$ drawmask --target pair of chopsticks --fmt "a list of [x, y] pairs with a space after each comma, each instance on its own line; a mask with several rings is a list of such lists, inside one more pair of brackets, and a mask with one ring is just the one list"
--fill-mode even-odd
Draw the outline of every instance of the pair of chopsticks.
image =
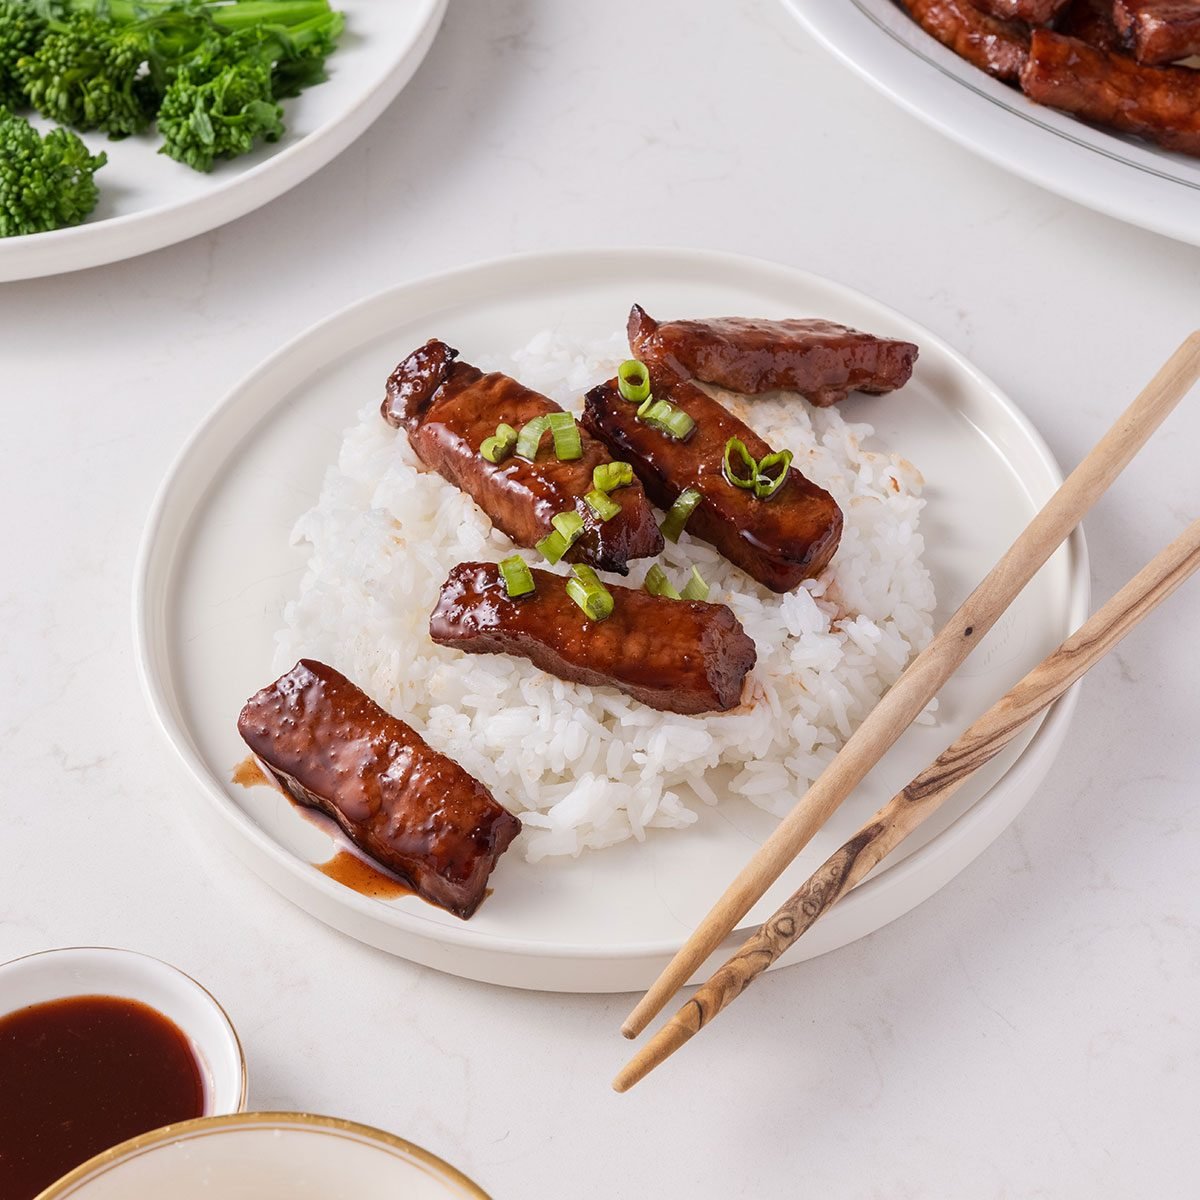
[[[1197, 331], [1185, 341], [1025, 529], [1019, 538], [847, 741], [838, 755], [747, 864], [626, 1020], [621, 1030], [628, 1038], [639, 1035], [777, 879], [839, 805], [915, 719], [1038, 570], [1080, 522], [1200, 376], [1200, 335]], [[627, 1090], [678, 1049], [725, 1007], [835, 903], [1039, 714], [1059, 697], [1200, 566], [1200, 523], [1198, 519], [1061, 645], [1027, 675], [835, 852], [698, 991], [622, 1070], [612, 1084], [619, 1093]]]

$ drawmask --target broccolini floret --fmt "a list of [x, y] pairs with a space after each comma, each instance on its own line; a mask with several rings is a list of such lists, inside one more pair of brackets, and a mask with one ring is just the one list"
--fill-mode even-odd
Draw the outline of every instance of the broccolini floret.
[[17, 61], [36, 52], [46, 32], [47, 23], [26, 4], [13, 0], [0, 0], [0, 105], [14, 109], [25, 107], [28, 102], [17, 76]]
[[94, 179], [95, 172], [107, 161], [104, 153], [93, 156], [77, 135], [59, 127], [42, 136], [26, 119], [0, 107], [0, 237], [37, 233], [81, 223], [96, 206], [98, 194]]
[[82, 130], [99, 129], [117, 138], [138, 132], [150, 125], [156, 106], [152, 86], [145, 69], [151, 46], [139, 26], [117, 26], [85, 14], [75, 14], [63, 22], [54, 21], [36, 53], [18, 60], [17, 77], [34, 108], [50, 120]]
[[210, 171], [218, 159], [236, 157], [249, 152], [258, 141], [276, 142], [284, 130], [278, 98], [298, 94], [301, 88], [324, 79], [324, 59], [334, 50], [343, 25], [341, 15], [330, 12], [291, 28], [271, 26], [248, 29], [227, 36], [220, 55], [198, 55], [181, 70], [166, 90], [158, 115], [158, 129], [164, 143], [159, 151], [200, 171]]

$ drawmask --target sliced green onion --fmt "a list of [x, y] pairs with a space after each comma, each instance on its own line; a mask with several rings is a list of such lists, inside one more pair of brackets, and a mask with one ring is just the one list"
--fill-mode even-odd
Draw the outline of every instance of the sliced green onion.
[[481, 454], [487, 461], [497, 464], [506, 459], [513, 451], [518, 439], [517, 431], [511, 426], [505, 423], [497, 425], [495, 435], [484, 439], [481, 448]]
[[[727, 481], [737, 488], [753, 490], [756, 485], [760, 465], [749, 453], [743, 442], [735, 437], [731, 437], [726, 443], [723, 460], [723, 473]], [[746, 469], [746, 475], [739, 474], [735, 469], [733, 459], [735, 455]]]
[[653, 396], [647, 396], [639, 405], [636, 414], [639, 419], [644, 419], [648, 413], [654, 406], [657, 402]]
[[499, 564], [499, 568], [504, 581], [506, 593], [509, 597], [514, 598], [533, 593], [536, 587], [530, 568], [521, 557], [515, 555], [504, 559]]
[[658, 564], [654, 564], [647, 573], [643, 585], [645, 590], [654, 596], [662, 596], [674, 600], [681, 600], [681, 594], [670, 582], [665, 572]]
[[[766, 455], [758, 463], [754, 487], [754, 495], [761, 499], [770, 499], [786, 482], [793, 456], [791, 451], [785, 450]], [[778, 467], [778, 473], [773, 476], [770, 472]]]
[[545, 537], [537, 542], [535, 548], [552, 564], [559, 562], [568, 550], [584, 531], [584, 522], [582, 516], [572, 510], [554, 515], [551, 520], [553, 531]]
[[663, 536], [676, 543], [691, 514], [701, 500], [700, 492], [689, 487], [681, 493], [669, 510], [660, 527]]
[[543, 436], [550, 426], [549, 417], [543, 414], [528, 421], [521, 429], [516, 444], [515, 451], [517, 455], [531, 462], [535, 460]]
[[595, 489], [606, 493], [610, 493], [618, 488], [631, 485], [633, 481], [633, 470], [630, 463], [622, 461], [614, 461], [596, 466], [593, 471], [593, 484]]
[[618, 387], [621, 395], [627, 401], [639, 404], [649, 397], [651, 392], [649, 373], [644, 363], [634, 359], [624, 361], [617, 370]]
[[557, 531], [553, 531], [537, 542], [534, 546], [550, 564], [557, 564], [570, 547], [570, 543]]
[[621, 506], [610, 498], [605, 492], [597, 489], [586, 493], [584, 499], [588, 506], [602, 522], [606, 522], [621, 513]]
[[666, 400], [650, 400], [643, 403], [638, 410], [638, 417], [651, 426], [677, 440], [686, 440], [695, 427], [695, 422], [690, 416]]
[[547, 415], [549, 426], [553, 439], [555, 455], [561, 461], [572, 461], [582, 457], [582, 445], [580, 432], [574, 415], [567, 412], [555, 412]]
[[706, 600], [709, 594], [710, 588], [701, 576], [697, 568], [693, 566], [687, 583], [682, 590], [681, 598], [685, 600], [700, 601]]
[[606, 619], [612, 613], [614, 606], [613, 596], [605, 587], [592, 568], [583, 564], [577, 564], [572, 567], [573, 577], [566, 582], [566, 590], [571, 599], [582, 609], [589, 619], [597, 621]]
[[577, 512], [572, 510], [556, 514], [551, 520], [553, 527], [567, 540], [568, 544], [572, 544], [577, 540], [584, 530], [584, 522], [582, 516]]

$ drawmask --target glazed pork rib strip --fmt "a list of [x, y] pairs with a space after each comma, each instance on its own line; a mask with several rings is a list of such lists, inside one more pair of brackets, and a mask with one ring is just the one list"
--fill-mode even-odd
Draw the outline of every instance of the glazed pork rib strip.
[[635, 303], [628, 318], [627, 331], [632, 350], [638, 359], [667, 367], [675, 373], [748, 395], [778, 390], [799, 392], [815, 405], [826, 407], [845, 399], [852, 390], [881, 395], [903, 386], [910, 379], [919, 348], [910, 342], [881, 338], [821, 319], [766, 320], [739, 317], [658, 322]]
[[687, 413], [697, 424], [687, 441], [676, 441], [636, 418], [637, 406], [622, 398], [615, 380], [599, 385], [586, 394], [583, 422], [588, 431], [605, 442], [615, 457], [630, 462], [652, 501], [667, 510], [688, 487], [699, 491], [701, 499], [687, 521], [687, 531], [715, 546], [725, 557], [772, 591], [786, 593], [820, 572], [832, 558], [842, 533], [843, 515], [832, 496], [790, 467], [785, 484], [768, 500], [756, 498], [751, 491], [732, 486], [723, 475], [724, 450], [729, 438], [739, 438], [756, 461], [771, 452], [766, 443], [736, 416], [690, 381], [673, 379], [668, 371], [651, 368], [652, 393]]
[[1113, 12], [1110, 0], [1073, 0], [1055, 24], [1055, 31], [1066, 36], [1080, 39], [1094, 48], [1121, 54], [1123, 50], [1120, 35], [1113, 22]]
[[497, 564], [470, 562], [453, 567], [430, 619], [432, 641], [473, 653], [500, 653], [524, 656], [544, 671], [566, 680], [594, 686], [611, 685], [657, 710], [689, 714], [728, 710], [740, 704], [745, 677], [756, 661], [756, 648], [730, 609], [722, 604], [672, 599], [612, 584], [613, 613], [602, 621], [591, 621], [566, 591], [563, 576], [532, 568], [535, 592], [511, 599]]
[[411, 883], [420, 896], [464, 919], [470, 917], [484, 897], [487, 881], [497, 861], [521, 829], [520, 821], [501, 806], [484, 786], [449, 758], [434, 750], [408, 725], [384, 711], [339, 672], [319, 662], [302, 659], [291, 671], [249, 699], [238, 718], [238, 731], [257, 758], [297, 801], [330, 816], [362, 851]]
[[1079, 40], [1046, 30], [1036, 30], [1033, 36], [1029, 58], [1021, 76], [1021, 87], [1032, 100], [1121, 131], [1139, 135], [1167, 148], [1189, 154], [1200, 154], [1200, 72], [1184, 67], [1149, 67]]
[[609, 496], [622, 510], [603, 523], [583, 499], [592, 488], [593, 467], [610, 460], [603, 445], [581, 431], [583, 456], [573, 461], [559, 461], [550, 447], [551, 435], [547, 432], [535, 463], [514, 454], [494, 465], [480, 454], [482, 444], [504, 422], [519, 431], [529, 419], [563, 411], [553, 401], [501, 373], [486, 374], [458, 359], [458, 351], [434, 338], [403, 360], [389, 378], [382, 414], [391, 426], [407, 429], [413, 449], [422, 461], [472, 497], [507, 536], [519, 546], [532, 547], [552, 531], [552, 518], [563, 511], [576, 511], [584, 520], [584, 532], [565, 557], [624, 575], [631, 559], [656, 555], [664, 546], [652, 510], [639, 483], [617, 489]]
[[1115, 0], [1112, 11], [1115, 24], [1137, 61], [1145, 65], [1159, 65], [1171, 63], [1200, 53], [1200, 0]]
[[1070, 0], [972, 0], [972, 4], [985, 13], [1000, 20], [1013, 21], [1022, 21], [1035, 25], [1045, 25], [1050, 23], [1066, 5]]
[[964, 59], [999, 79], [1012, 82], [1018, 78], [1028, 53], [1029, 41], [1029, 28], [1020, 22], [1001, 20], [981, 11], [968, 0], [898, 0], [916, 22], [929, 34]]

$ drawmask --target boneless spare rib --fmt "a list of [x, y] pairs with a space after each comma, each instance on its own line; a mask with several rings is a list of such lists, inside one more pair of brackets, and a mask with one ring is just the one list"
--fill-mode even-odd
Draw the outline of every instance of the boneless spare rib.
[[1021, 74], [1021, 88], [1036, 102], [1068, 112], [1085, 119], [1143, 137], [1169, 149], [1195, 155], [1200, 153], [1200, 72], [1187, 67], [1165, 66], [1144, 66], [1125, 56], [1043, 28], [1033, 31], [1030, 54]]
[[495, 464], [481, 454], [483, 444], [503, 423], [519, 431], [529, 420], [563, 412], [555, 402], [501, 373], [485, 373], [458, 359], [458, 351], [435, 338], [402, 360], [389, 379], [382, 414], [392, 426], [406, 428], [413, 448], [422, 461], [471, 496], [501, 530], [519, 546], [532, 547], [552, 532], [552, 518], [563, 512], [576, 512], [583, 521], [584, 531], [564, 557], [624, 575], [629, 560], [659, 554], [664, 542], [640, 484], [614, 490], [610, 499], [622, 510], [603, 522], [583, 499], [593, 487], [593, 469], [610, 460], [603, 445], [581, 430], [582, 452], [578, 458], [559, 461], [547, 435], [533, 462], [514, 453]]
[[650, 368], [652, 393], [687, 414], [695, 424], [687, 440], [676, 440], [638, 417], [638, 406], [622, 398], [616, 379], [595, 387], [586, 394], [583, 421], [585, 428], [606, 444], [616, 459], [629, 462], [653, 503], [669, 510], [685, 490], [694, 489], [700, 497], [687, 522], [686, 530], [715, 546], [725, 557], [772, 591], [786, 593], [820, 572], [832, 558], [841, 536], [844, 515], [831, 495], [789, 466], [783, 483], [770, 499], [759, 499], [753, 491], [733, 486], [724, 475], [723, 466], [729, 439], [737, 439], [756, 461], [771, 454], [770, 446], [742, 421], [693, 383], [674, 377], [668, 368]]
[[755, 647], [728, 606], [706, 602], [670, 599], [641, 590], [612, 585], [613, 608], [607, 619], [592, 621], [568, 594], [562, 577], [540, 569], [530, 570], [536, 589], [526, 596], [510, 597], [500, 568], [493, 563], [467, 562], [453, 567], [430, 619], [430, 637], [437, 643], [475, 653], [506, 653], [525, 657], [541, 669], [566, 680], [595, 686], [611, 685], [656, 709], [688, 714], [727, 710], [740, 703], [745, 677], [756, 661]]
[[295, 799], [330, 816], [363, 852], [410, 882], [419, 895], [462, 918], [470, 917], [484, 897], [487, 881], [497, 861], [521, 829], [520, 821], [501, 806], [484, 786], [453, 761], [430, 747], [411, 727], [382, 709], [335, 669], [313, 660], [301, 660], [291, 671], [249, 699], [238, 718], [238, 731], [257, 758]]
[[635, 303], [629, 316], [627, 330], [631, 348], [638, 359], [670, 368], [675, 373], [747, 395], [780, 390], [799, 392], [817, 406], [828, 406], [843, 400], [852, 391], [880, 394], [900, 388], [910, 379], [919, 348], [910, 342], [877, 337], [821, 318], [772, 320], [737, 317], [657, 322]]

